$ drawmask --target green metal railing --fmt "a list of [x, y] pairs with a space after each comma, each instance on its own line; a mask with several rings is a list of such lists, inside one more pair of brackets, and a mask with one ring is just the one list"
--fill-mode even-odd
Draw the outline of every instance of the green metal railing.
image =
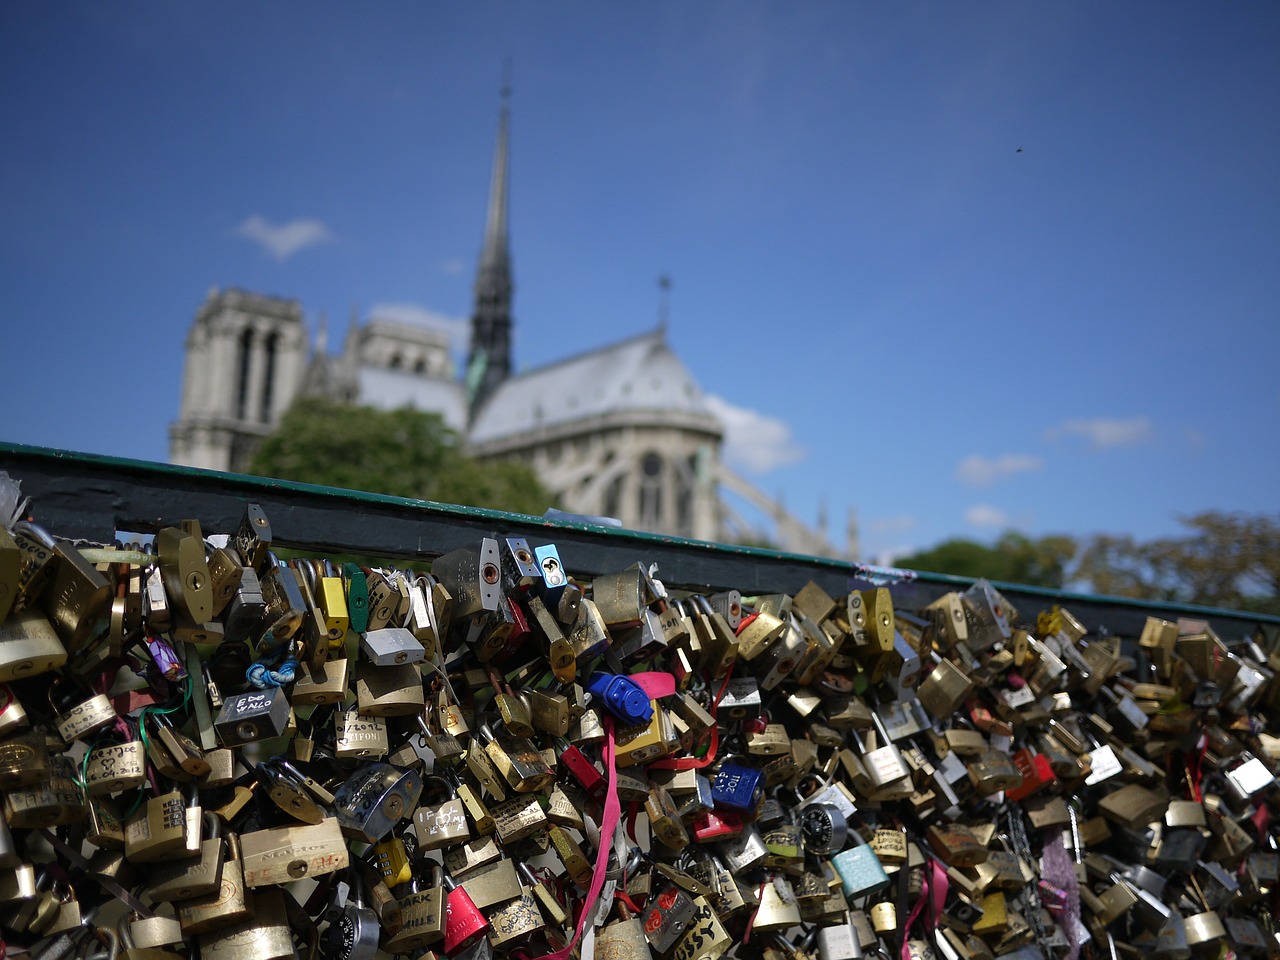
[[[658, 564], [658, 576], [669, 586], [702, 590], [737, 588], [747, 595], [778, 591], [795, 593], [811, 579], [834, 595], [873, 585], [876, 571], [860, 564], [751, 547], [727, 545], [573, 522], [263, 478], [0, 442], [0, 468], [22, 483], [23, 494], [31, 497], [33, 518], [57, 536], [109, 543], [118, 531], [149, 533], [188, 518], [198, 519], [206, 533], [233, 532], [248, 502], [260, 503], [271, 521], [274, 543], [300, 550], [425, 560], [495, 534], [526, 537], [534, 546], [555, 542], [566, 569], [579, 578], [619, 570], [638, 560]], [[1280, 629], [1280, 617], [1182, 604], [1090, 595], [1015, 584], [995, 584], [1027, 619], [1054, 602], [1068, 607], [1087, 627], [1136, 636], [1148, 615], [1206, 619], [1226, 641], [1253, 635], [1259, 627], [1273, 637]], [[971, 579], [918, 571], [911, 579], [892, 584], [895, 603], [907, 608], [920, 607], [948, 591], [967, 588]]]

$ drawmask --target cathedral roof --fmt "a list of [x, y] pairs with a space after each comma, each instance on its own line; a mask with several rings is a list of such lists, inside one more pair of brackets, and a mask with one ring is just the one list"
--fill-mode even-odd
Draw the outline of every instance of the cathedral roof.
[[369, 366], [362, 366], [358, 369], [360, 402], [380, 409], [389, 410], [409, 406], [425, 411], [439, 413], [447, 425], [462, 434], [466, 433], [467, 401], [464, 385], [452, 379], [424, 376], [407, 371]]
[[656, 330], [513, 376], [503, 381], [479, 411], [468, 434], [471, 443], [480, 444], [614, 413], [682, 414], [704, 420], [708, 430], [722, 430], [689, 371], [671, 349], [661, 330]]

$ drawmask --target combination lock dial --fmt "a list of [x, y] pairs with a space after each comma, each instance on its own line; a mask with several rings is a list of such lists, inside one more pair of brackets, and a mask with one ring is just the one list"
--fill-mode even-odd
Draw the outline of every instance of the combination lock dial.
[[822, 802], [805, 807], [801, 815], [800, 825], [805, 849], [809, 852], [820, 855], [830, 855], [843, 849], [848, 836], [848, 827], [845, 815], [836, 807]]

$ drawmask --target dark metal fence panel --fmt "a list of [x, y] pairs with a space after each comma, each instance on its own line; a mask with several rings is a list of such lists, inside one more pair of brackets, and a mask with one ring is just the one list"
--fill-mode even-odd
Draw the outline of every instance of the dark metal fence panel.
[[[871, 586], [872, 570], [848, 562], [629, 531], [605, 527], [283, 481], [0, 442], [0, 468], [22, 483], [23, 494], [32, 497], [34, 518], [58, 536], [108, 543], [118, 531], [149, 533], [188, 518], [198, 519], [206, 533], [233, 531], [249, 502], [260, 503], [271, 523], [275, 542], [302, 550], [425, 560], [492, 534], [526, 537], [534, 546], [554, 542], [568, 571], [583, 578], [621, 569], [637, 560], [658, 564], [658, 577], [671, 587], [699, 589], [740, 589], [744, 593], [795, 592], [812, 579], [833, 595]], [[1027, 619], [1055, 602], [1065, 605], [1090, 628], [1136, 636], [1147, 616], [1204, 618], [1228, 641], [1252, 634], [1260, 626], [1273, 635], [1280, 626], [1280, 618], [1197, 606], [1085, 595], [1012, 584], [996, 584]], [[951, 590], [966, 588], [972, 580], [922, 572], [892, 587], [896, 604], [916, 608]]]

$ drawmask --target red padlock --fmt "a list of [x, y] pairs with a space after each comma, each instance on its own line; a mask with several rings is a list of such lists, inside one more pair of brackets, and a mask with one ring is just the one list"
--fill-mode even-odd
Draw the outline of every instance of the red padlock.
[[488, 921], [474, 903], [471, 897], [446, 874], [443, 882], [447, 891], [444, 950], [447, 956], [477, 941], [485, 932], [488, 927]]
[[715, 809], [701, 813], [691, 824], [690, 828], [696, 841], [704, 843], [736, 836], [743, 832], [745, 825], [741, 814], [731, 810]]
[[559, 762], [588, 793], [601, 799], [607, 787], [607, 781], [604, 775], [582, 752], [579, 748], [563, 738], [557, 737], [555, 742], [559, 750]]
[[1033, 795], [1053, 783], [1057, 778], [1047, 757], [1024, 747], [1013, 754], [1011, 760], [1023, 777], [1021, 785], [1006, 790], [1006, 796], [1013, 801], [1019, 801]]

